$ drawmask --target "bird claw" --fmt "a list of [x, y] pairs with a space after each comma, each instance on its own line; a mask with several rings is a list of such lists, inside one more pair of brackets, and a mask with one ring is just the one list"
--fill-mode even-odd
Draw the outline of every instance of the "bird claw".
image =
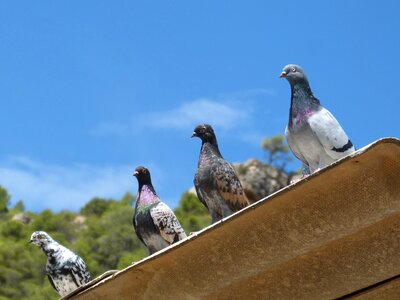
[[304, 175], [303, 177], [291, 180], [290, 183], [290, 184], [294, 184], [298, 182], [304, 178], [305, 178]]
[[302, 177], [294, 179], [290, 181], [290, 184], [294, 184], [301, 180], [302, 180], [315, 173], [320, 171], [321, 169], [322, 168], [318, 168], [314, 170], [311, 174], [309, 173], [304, 173], [303, 172]]
[[312, 174], [304, 174], [299, 178], [297, 178], [290, 181], [290, 184], [294, 184], [306, 178], [310, 175]]

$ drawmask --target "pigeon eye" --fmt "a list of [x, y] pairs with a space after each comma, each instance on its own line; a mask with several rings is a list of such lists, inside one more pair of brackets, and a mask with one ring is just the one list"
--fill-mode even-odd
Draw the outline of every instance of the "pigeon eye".
[[296, 69], [294, 68], [293, 67], [291, 71], [293, 72], [296, 72]]

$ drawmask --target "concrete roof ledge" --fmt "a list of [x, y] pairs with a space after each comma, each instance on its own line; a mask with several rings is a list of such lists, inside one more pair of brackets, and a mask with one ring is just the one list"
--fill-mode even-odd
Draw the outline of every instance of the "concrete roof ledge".
[[182, 241], [144, 259], [122, 270], [91, 282], [63, 299], [237, 299], [241, 298], [260, 299], [324, 299], [357, 297], [374, 299], [377, 290], [380, 297], [400, 294], [400, 282], [397, 278], [400, 274], [400, 195], [400, 140], [395, 138], [383, 138], [334, 163], [326, 168], [261, 200], [221, 221], [206, 228]]

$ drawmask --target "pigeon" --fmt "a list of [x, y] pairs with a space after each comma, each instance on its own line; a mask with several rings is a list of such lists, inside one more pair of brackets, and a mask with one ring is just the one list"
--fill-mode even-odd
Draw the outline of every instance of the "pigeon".
[[54, 289], [58, 292], [61, 297], [64, 297], [81, 286], [87, 283], [91, 280], [91, 276], [83, 259], [51, 238], [45, 231], [37, 231], [32, 234], [29, 242], [34, 244], [41, 248], [47, 256], [46, 271], [49, 280]]
[[295, 156], [305, 164], [309, 169], [308, 173], [313, 173], [327, 166], [337, 160], [355, 151], [353, 144], [339, 123], [331, 113], [321, 105], [319, 100], [313, 95], [306, 75], [301, 67], [293, 64], [286, 65], [279, 77], [287, 79], [291, 87], [291, 103], [289, 117], [289, 122], [286, 128], [285, 133], [289, 146]]
[[203, 124], [197, 126], [194, 130], [192, 137], [197, 137], [202, 140], [202, 144], [198, 164], [198, 168], [194, 180], [195, 187], [199, 200], [207, 207], [212, 219], [212, 224], [249, 205], [249, 201], [240, 182], [237, 174], [232, 166], [228, 162], [224, 160], [219, 150], [215, 133], [211, 125], [207, 124]]
[[138, 196], [135, 207], [135, 211], [133, 219], [133, 223], [136, 234], [141, 241], [147, 248], [150, 254], [152, 254], [174, 243], [187, 237], [185, 232], [172, 210], [164, 203], [160, 199], [156, 193], [151, 181], [150, 171], [146, 168], [141, 166], [136, 168], [133, 175], [137, 178], [139, 187], [138, 190]]

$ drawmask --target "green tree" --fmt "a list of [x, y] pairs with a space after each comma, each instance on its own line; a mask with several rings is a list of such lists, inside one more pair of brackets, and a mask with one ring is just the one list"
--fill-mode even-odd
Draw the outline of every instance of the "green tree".
[[107, 199], [109, 200], [96, 197], [89, 201], [80, 211], [80, 213], [87, 216], [94, 215], [100, 216], [107, 210], [109, 206], [113, 201], [114, 200]]
[[289, 146], [285, 143], [283, 135], [276, 135], [269, 138], [265, 138], [262, 142], [262, 148], [265, 152], [267, 157], [267, 163], [285, 172], [286, 165], [293, 160], [292, 156], [290, 155], [290, 151]]
[[0, 213], [4, 213], [8, 212], [8, 207], [11, 197], [8, 193], [6, 189], [1, 186], [0, 187]]
[[206, 207], [203, 205], [195, 194], [191, 192], [185, 192], [182, 196], [178, 207], [174, 211], [181, 224], [185, 230], [187, 234], [191, 232], [197, 231], [211, 224], [211, 218]]
[[280, 135], [276, 135], [269, 138], [265, 138], [262, 142], [261, 145], [266, 154], [268, 164], [273, 166], [278, 169], [278, 171], [285, 173], [288, 177], [287, 184], [291, 184], [290, 183], [293, 177], [297, 174], [301, 174], [306, 167], [303, 163], [302, 167], [297, 170], [287, 170], [287, 164], [293, 160], [293, 154], [292, 156], [289, 146], [285, 142], [284, 136]]
[[12, 214], [20, 213], [25, 211], [25, 206], [22, 200], [19, 200], [12, 208], [11, 210]]
[[[85, 226], [80, 233], [80, 238], [76, 243], [76, 247], [79, 253], [84, 257], [87, 264], [92, 273], [99, 274], [111, 269], [118, 269], [126, 267], [134, 261], [142, 258], [148, 254], [134, 232], [132, 220], [134, 212], [132, 205], [135, 197], [128, 193], [126, 193], [121, 200], [104, 199], [98, 198], [91, 200], [80, 212], [88, 214], [84, 222]], [[100, 203], [102, 207], [101, 211], [92, 209], [95, 203]], [[98, 213], [91, 213], [96, 210]]]

